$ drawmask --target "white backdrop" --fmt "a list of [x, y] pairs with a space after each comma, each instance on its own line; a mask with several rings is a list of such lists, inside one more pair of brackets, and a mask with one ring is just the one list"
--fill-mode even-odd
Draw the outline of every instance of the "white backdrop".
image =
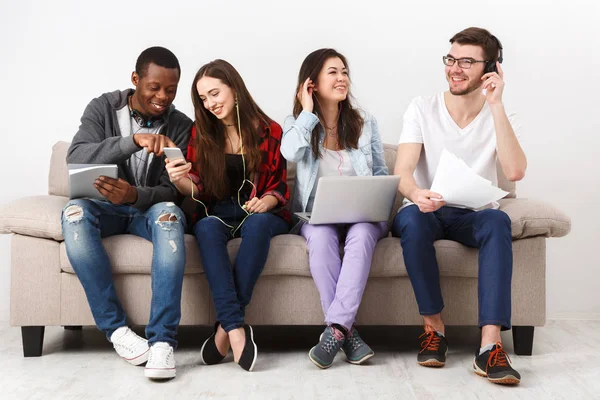
[[[599, 222], [599, 165], [592, 155], [600, 146], [598, 117], [600, 84], [600, 6], [593, 0], [519, 1], [470, 0], [409, 2], [372, 0], [367, 2], [311, 0], [293, 2], [264, 0], [203, 2], [193, 1], [18, 1], [0, 0], [0, 103], [3, 119], [0, 131], [3, 143], [0, 204], [25, 196], [46, 193], [50, 147], [58, 140], [70, 141], [79, 124], [79, 119], [88, 101], [104, 92], [130, 87], [130, 75], [139, 53], [148, 46], [161, 45], [171, 49], [180, 59], [182, 74], [176, 105], [191, 117], [190, 83], [199, 66], [215, 58], [227, 59], [239, 70], [256, 101], [270, 116], [281, 123], [290, 112], [300, 63], [311, 50], [333, 46], [348, 57], [353, 81], [353, 90], [359, 104], [377, 117], [385, 143], [397, 143], [405, 109], [413, 96], [435, 93], [446, 89], [441, 58], [449, 50], [448, 38], [467, 26], [483, 26], [499, 37], [504, 46], [505, 105], [521, 115], [529, 164], [526, 179], [518, 185], [518, 196], [545, 200], [566, 212], [573, 220], [573, 232], [565, 238], [548, 240], [547, 284], [548, 318], [600, 318], [600, 262], [594, 248], [600, 246], [595, 236]], [[7, 320], [9, 277], [9, 236], [0, 236], [0, 320]]]

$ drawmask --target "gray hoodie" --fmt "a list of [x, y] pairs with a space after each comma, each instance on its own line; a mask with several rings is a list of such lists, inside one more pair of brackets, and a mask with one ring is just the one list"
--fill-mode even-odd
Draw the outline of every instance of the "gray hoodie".
[[[135, 179], [127, 163], [132, 154], [141, 149], [133, 142], [133, 135], [122, 137], [117, 117], [117, 111], [127, 106], [127, 98], [134, 92], [133, 88], [103, 94], [90, 102], [84, 111], [79, 129], [75, 135], [67, 154], [67, 163], [86, 164], [118, 164], [118, 176], [135, 186]], [[136, 202], [132, 206], [144, 211], [156, 203], [167, 201], [177, 201], [178, 191], [170, 181], [165, 168], [164, 156], [153, 158], [149, 167], [146, 187], [137, 187], [138, 197]], [[165, 116], [166, 123], [160, 133], [168, 137], [186, 154], [191, 128], [193, 123], [186, 115], [177, 110], [172, 104]]]

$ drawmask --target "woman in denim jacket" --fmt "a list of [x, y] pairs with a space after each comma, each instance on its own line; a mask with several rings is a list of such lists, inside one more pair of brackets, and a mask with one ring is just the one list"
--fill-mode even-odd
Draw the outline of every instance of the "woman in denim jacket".
[[[307, 56], [300, 69], [293, 114], [285, 120], [281, 151], [282, 155], [289, 161], [297, 163], [296, 181], [292, 212], [311, 212], [319, 176], [335, 175], [353, 176], [388, 175], [376, 119], [368, 114], [353, 107], [351, 101], [348, 65], [345, 57], [333, 49], [319, 49]], [[353, 325], [367, 280], [375, 245], [388, 231], [387, 223], [357, 223], [351, 224], [316, 225], [304, 224], [299, 226], [299, 232], [307, 241], [311, 272], [319, 293], [327, 327], [316, 346], [310, 350], [309, 359], [320, 368], [329, 368], [341, 346], [350, 364], [360, 364], [374, 355], [372, 349], [361, 339]], [[341, 239], [344, 244], [344, 258], [340, 258], [339, 249]]]

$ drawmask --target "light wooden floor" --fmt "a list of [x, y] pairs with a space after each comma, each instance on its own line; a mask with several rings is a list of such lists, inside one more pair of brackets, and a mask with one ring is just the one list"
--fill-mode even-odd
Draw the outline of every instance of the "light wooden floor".
[[[338, 400], [363, 399], [600, 399], [600, 321], [550, 321], [544, 328], [536, 328], [533, 357], [510, 356], [514, 366], [522, 374], [522, 384], [516, 388], [495, 385], [475, 375], [471, 369], [474, 351], [478, 344], [478, 329], [470, 327], [449, 327], [447, 334], [450, 344], [448, 364], [442, 369], [427, 369], [416, 364], [416, 337], [421, 332], [419, 327], [385, 328], [362, 328], [360, 332], [376, 351], [376, 355], [368, 365], [356, 366], [345, 363], [343, 353], [339, 354], [333, 367], [321, 371], [307, 359], [308, 349], [317, 341], [320, 330], [313, 327], [275, 329], [262, 327], [255, 329], [260, 356], [254, 373], [247, 373], [231, 362], [230, 355], [223, 364], [208, 367], [200, 364], [199, 349], [209, 330], [204, 328], [182, 328], [180, 335], [180, 348], [176, 351], [177, 379], [163, 383], [150, 382], [143, 375], [143, 368], [131, 366], [118, 358], [102, 334], [93, 328], [86, 328], [81, 332], [65, 331], [57, 327], [46, 329], [43, 357], [23, 359], [19, 329], [0, 324], [0, 399], [94, 399], [98, 398], [115, 399], [309, 399], [318, 398]], [[512, 354], [512, 340], [509, 332], [503, 338], [506, 347]]]

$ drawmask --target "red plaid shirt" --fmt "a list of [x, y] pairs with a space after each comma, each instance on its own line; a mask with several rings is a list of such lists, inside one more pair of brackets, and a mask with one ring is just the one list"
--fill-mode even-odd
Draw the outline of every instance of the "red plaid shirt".
[[[260, 128], [261, 129], [260, 136], [262, 140], [259, 146], [262, 155], [262, 159], [252, 180], [255, 186], [251, 193], [250, 198], [257, 197], [262, 198], [268, 195], [272, 195], [278, 199], [279, 203], [276, 208], [282, 208], [273, 213], [285, 219], [289, 224], [290, 220], [289, 210], [283, 207], [287, 205], [290, 196], [288, 187], [286, 182], [287, 176], [287, 164], [280, 151], [280, 146], [282, 135], [282, 128], [276, 122], [272, 122], [268, 125], [261, 123]], [[195, 145], [196, 134], [196, 127], [193, 125], [187, 151], [187, 160], [192, 163], [192, 168], [190, 172], [190, 177], [195, 184], [197, 189], [193, 195], [204, 202], [211, 211], [211, 204], [217, 200], [213, 197], [203, 194], [203, 186], [195, 166], [197, 153]], [[202, 206], [198, 203], [196, 209], [191, 226], [205, 214]]]

